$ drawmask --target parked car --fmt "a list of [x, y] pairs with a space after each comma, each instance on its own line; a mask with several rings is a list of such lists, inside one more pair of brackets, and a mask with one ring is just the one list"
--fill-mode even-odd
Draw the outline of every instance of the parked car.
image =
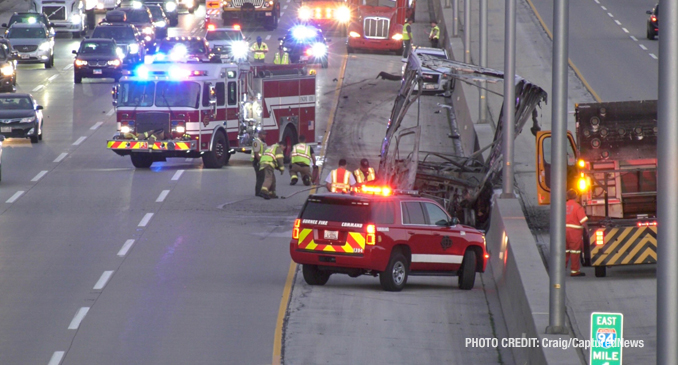
[[46, 69], [54, 66], [54, 37], [42, 23], [15, 23], [8, 29], [7, 38], [10, 42], [14, 50], [18, 52], [18, 62], [23, 63], [44, 63]]
[[92, 33], [91, 38], [101, 39], [106, 38], [115, 40], [123, 60], [123, 64], [130, 64], [143, 62], [146, 52], [145, 41], [143, 36], [139, 30], [132, 24], [120, 23], [102, 23], [97, 26]]
[[117, 82], [122, 76], [122, 58], [117, 50], [118, 48], [115, 40], [111, 39], [87, 39], [82, 41], [78, 50], [73, 50], [72, 53], [76, 55], [74, 62], [74, 83], [80, 84], [83, 78], [112, 78]]
[[289, 53], [290, 63], [298, 63], [321, 64], [322, 68], [328, 68], [328, 51], [327, 42], [322, 33], [322, 30], [316, 27], [307, 25], [294, 25], [287, 33], [285, 37], [279, 38], [280, 44], [284, 47], [284, 51]]
[[49, 21], [49, 20], [44, 14], [33, 12], [14, 12], [7, 23], [3, 23], [2, 27], [8, 29], [5, 31], [5, 35], [7, 34], [7, 30], [15, 23], [27, 23], [31, 24], [36, 23], [42, 23], [49, 30], [51, 35], [55, 36], [54, 23]]
[[16, 86], [16, 61], [17, 53], [11, 50], [11, 45], [7, 42], [0, 42], [0, 91], [14, 91], [14, 87]]
[[654, 8], [645, 12], [649, 15], [647, 22], [647, 39], [654, 40], [658, 34], [658, 25], [659, 7], [657, 3]]
[[168, 29], [170, 25], [170, 21], [160, 5], [155, 5], [147, 4], [147, 6], [150, 11], [152, 15], [152, 20], [156, 30], [156, 37], [160, 39], [168, 37]]
[[[423, 91], [428, 92], [437, 93], [452, 89], [455, 84], [455, 79], [450, 77], [446, 74], [430, 68], [422, 68], [423, 84]], [[425, 47], [415, 47], [412, 52], [420, 58], [423, 55], [433, 58], [448, 60], [449, 58], [446, 50], [437, 48]], [[407, 65], [403, 64], [403, 75]], [[418, 90], [418, 85], [415, 85], [415, 90]]]
[[239, 26], [235, 27], [218, 27], [214, 26], [208, 28], [205, 35], [205, 39], [208, 43], [211, 53], [220, 59], [230, 61], [247, 59], [247, 57], [249, 50], [249, 45], [242, 32]]
[[15, 93], [11, 94], [5, 93], [0, 95], [0, 134], [6, 138], [29, 138], [32, 143], [37, 143], [43, 138], [43, 106], [38, 104], [31, 94], [21, 93]]

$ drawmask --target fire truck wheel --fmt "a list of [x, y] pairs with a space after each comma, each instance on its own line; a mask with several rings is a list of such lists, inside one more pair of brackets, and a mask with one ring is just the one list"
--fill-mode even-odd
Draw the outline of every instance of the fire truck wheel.
[[605, 277], [606, 275], [606, 266], [596, 266], [595, 269], [595, 276], [598, 277]]
[[228, 152], [228, 143], [225, 138], [223, 133], [219, 132], [216, 136], [212, 147], [212, 151], [208, 152], [203, 155], [203, 163], [206, 168], [221, 168], [229, 161], [230, 155]]
[[471, 250], [467, 250], [464, 255], [458, 278], [458, 284], [459, 288], [464, 290], [468, 290], [473, 289], [476, 275], [476, 263], [477, 265], [476, 255], [475, 251]]
[[330, 277], [331, 273], [319, 270], [316, 265], [308, 265], [304, 264], [302, 267], [302, 271], [305, 282], [309, 285], [322, 285], [326, 284]]
[[137, 168], [150, 168], [152, 164], [154, 161], [153, 156], [147, 153], [131, 153], [131, 160], [133, 165]]
[[403, 254], [398, 251], [392, 253], [390, 260], [384, 272], [379, 273], [380, 284], [385, 291], [392, 291], [394, 292], [401, 291], [404, 287], [407, 281], [409, 269], [407, 260]]

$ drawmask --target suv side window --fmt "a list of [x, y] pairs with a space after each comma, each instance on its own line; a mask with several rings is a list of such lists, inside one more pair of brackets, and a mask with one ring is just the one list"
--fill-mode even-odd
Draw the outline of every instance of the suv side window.
[[432, 203], [424, 203], [425, 208], [428, 215], [430, 225], [434, 225], [441, 220], [447, 222], [449, 218], [445, 212], [441, 208], [436, 205]]
[[425, 215], [421, 205], [419, 202], [402, 202], [403, 218], [403, 224], [416, 225], [426, 225]]
[[394, 224], [395, 220], [395, 216], [393, 207], [393, 203], [390, 201], [386, 201], [382, 202], [371, 202], [372, 210], [372, 220], [375, 224], [379, 225], [384, 224]]

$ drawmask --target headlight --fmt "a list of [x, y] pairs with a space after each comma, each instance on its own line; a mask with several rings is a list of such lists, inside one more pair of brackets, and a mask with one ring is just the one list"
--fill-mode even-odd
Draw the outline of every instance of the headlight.
[[391, 38], [394, 40], [402, 40], [403, 37], [402, 34], [396, 34]]
[[143, 5], [142, 2], [138, 1], [132, 1], [132, 7], [135, 9], [141, 9]]
[[336, 19], [340, 22], [346, 22], [350, 21], [351, 15], [350, 9], [346, 6], [342, 6], [336, 10], [335, 15]]
[[82, 20], [81, 16], [78, 14], [76, 14], [71, 17], [71, 23], [74, 24], [80, 24]]
[[186, 0], [185, 3], [186, 7], [191, 8], [195, 5], [194, 4], [193, 0]]
[[139, 51], [139, 44], [135, 43], [133, 43], [129, 45], [129, 53], [132, 54], [137, 54]]
[[116, 49], [116, 53], [118, 56], [118, 57], [122, 59], [125, 58], [125, 54], [124, 50], [120, 47], [117, 47]]
[[128, 125], [124, 125], [120, 127], [120, 132], [124, 134], [131, 133], [132, 131], [132, 130]]
[[162, 28], [166, 27], [166, 23], [163, 19], [162, 21], [158, 21], [153, 23], [156, 27]]
[[350, 37], [355, 38], [359, 38], [360, 36], [360, 34], [354, 31], [351, 31], [349, 34]]
[[51, 49], [51, 43], [49, 42], [42, 42], [44, 43], [40, 44], [39, 49], [41, 51], [47, 51]]
[[298, 15], [299, 19], [304, 20], [309, 20], [312, 16], [312, 12], [310, 8], [306, 7], [301, 7], [299, 10]]
[[152, 35], [153, 33], [153, 28], [151, 27], [144, 27], [142, 31], [142, 33], [148, 35]]
[[76, 59], [75, 61], [75, 65], [78, 66], [83, 66], [87, 65], [87, 61], [86, 60]]
[[327, 48], [325, 44], [319, 43], [315, 43], [312, 47], [312, 54], [314, 57], [319, 58], [324, 57], [327, 53]]
[[3, 76], [10, 76], [14, 74], [14, 69], [12, 65], [11, 64], [7, 64], [7, 65], [1, 67], [0, 70]]
[[231, 52], [233, 57], [237, 59], [243, 59], [247, 57], [249, 49], [249, 45], [244, 41], [234, 41], [231, 46]]
[[117, 67], [120, 66], [121, 62], [119, 59], [113, 59], [115, 60], [110, 60], [106, 63], [108, 63], [108, 65]]
[[174, 12], [176, 10], [177, 6], [175, 2], [167, 2], [165, 5], [165, 10], [169, 12]]
[[31, 117], [22, 118], [19, 123], [31, 123], [35, 121], [36, 119], [36, 117], [35, 116]]

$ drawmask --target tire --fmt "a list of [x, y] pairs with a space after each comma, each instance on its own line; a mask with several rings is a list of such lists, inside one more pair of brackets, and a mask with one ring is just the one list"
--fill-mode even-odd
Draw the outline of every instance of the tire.
[[284, 142], [284, 163], [288, 165], [291, 161], [291, 152], [294, 145], [298, 143], [298, 136], [295, 132], [294, 127], [288, 125], [285, 129], [281, 140]]
[[34, 144], [39, 142], [39, 137], [37, 134], [33, 136], [29, 136], [30, 141], [33, 145]]
[[399, 252], [392, 253], [388, 264], [385, 270], [379, 274], [380, 283], [383, 289], [383, 290], [397, 292], [402, 290], [406, 284], [409, 272], [409, 265], [407, 260], [403, 254]]
[[203, 163], [205, 168], [216, 169], [221, 168], [227, 163], [230, 156], [228, 152], [228, 143], [223, 133], [221, 132], [217, 132], [211, 151], [202, 155]]
[[355, 51], [353, 47], [347, 46], [346, 49], [348, 54], [353, 54]]
[[595, 269], [595, 276], [598, 277], [606, 277], [606, 266], [596, 266]]
[[461, 267], [459, 271], [458, 281], [458, 285], [460, 289], [465, 290], [473, 289], [476, 275], [476, 264], [477, 266], [476, 252], [470, 249], [465, 252]]
[[51, 69], [53, 66], [54, 60], [54, 56], [52, 55], [49, 60], [45, 63], [45, 68], [47, 69]]
[[81, 84], [82, 82], [82, 76], [77, 74], [74, 74], [74, 83], [77, 84]]
[[147, 153], [131, 153], [130, 155], [132, 163], [133, 164], [135, 168], [150, 168], [152, 164], [154, 161], [153, 156]]
[[331, 273], [319, 270], [316, 265], [308, 265], [304, 264], [302, 267], [302, 271], [305, 282], [309, 285], [317, 285], [321, 286], [327, 283], [331, 274]]

